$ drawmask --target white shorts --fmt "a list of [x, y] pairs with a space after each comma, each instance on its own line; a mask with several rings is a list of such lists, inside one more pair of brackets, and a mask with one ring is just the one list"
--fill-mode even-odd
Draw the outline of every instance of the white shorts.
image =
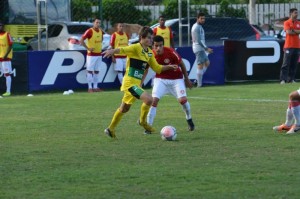
[[99, 71], [100, 66], [102, 63], [102, 56], [87, 56], [86, 61], [86, 70], [91, 71]]
[[0, 71], [2, 74], [0, 75], [8, 73], [10, 73], [8, 74], [12, 73], [12, 68], [11, 61], [0, 61]]
[[116, 58], [116, 63], [113, 63], [114, 69], [116, 71], [124, 71], [126, 67], [126, 58]]
[[183, 79], [168, 79], [154, 78], [154, 84], [152, 92], [152, 97], [155, 97], [159, 99], [165, 95], [169, 93], [171, 94], [178, 99], [182, 97], [186, 97], [186, 89], [185, 84]]

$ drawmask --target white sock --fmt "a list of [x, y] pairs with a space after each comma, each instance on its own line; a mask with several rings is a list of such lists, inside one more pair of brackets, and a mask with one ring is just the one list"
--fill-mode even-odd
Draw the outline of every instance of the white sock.
[[200, 86], [202, 86], [202, 81], [203, 73], [203, 69], [197, 69], [197, 84], [198, 88]]
[[187, 101], [186, 103], [182, 105], [182, 108], [185, 113], [186, 117], [187, 120], [192, 118], [191, 115], [191, 111], [189, 102]]
[[118, 76], [119, 81], [122, 85], [123, 77], [123, 72], [118, 72], [117, 76]]
[[203, 67], [202, 71], [203, 70], [202, 76], [205, 72], [206, 72], [208, 67]]
[[294, 116], [292, 111], [291, 108], [287, 108], [286, 113], [286, 120], [285, 125], [289, 126], [293, 126], [292, 125], [294, 121]]
[[156, 115], [156, 109], [158, 108], [151, 106], [149, 112], [147, 116], [147, 123], [152, 126], [154, 121], [154, 119]]
[[300, 126], [300, 104], [299, 106], [293, 107], [291, 109], [295, 119], [295, 122], [296, 126]]
[[6, 76], [6, 88], [7, 86], [6, 92], [9, 93], [11, 92], [11, 84], [12, 80], [11, 76]]
[[91, 89], [92, 89], [93, 75], [94, 74], [88, 73], [87, 72], [87, 76], [88, 88]]
[[96, 89], [98, 88], [98, 78], [99, 74], [93, 74], [93, 88]]

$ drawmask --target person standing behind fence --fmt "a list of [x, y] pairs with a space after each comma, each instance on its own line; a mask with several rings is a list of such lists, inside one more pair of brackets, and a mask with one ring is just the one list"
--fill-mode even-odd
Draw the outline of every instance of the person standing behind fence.
[[[100, 26], [101, 21], [99, 19], [95, 19], [93, 23], [93, 27], [88, 29], [83, 35], [80, 40], [81, 45], [85, 47], [87, 49], [86, 68], [87, 72], [88, 92], [90, 93], [103, 91], [99, 88], [98, 87], [98, 83], [99, 69], [102, 62], [102, 55], [101, 57], [102, 47], [103, 35], [104, 33]], [[84, 42], [87, 38], [87, 44]]]
[[207, 53], [209, 53], [208, 54], [213, 52], [213, 49], [207, 47], [205, 43], [205, 34], [204, 30], [202, 26], [205, 22], [205, 14], [203, 13], [198, 13], [196, 22], [192, 27], [191, 31], [192, 41], [192, 48], [194, 53], [195, 53], [197, 65], [198, 65], [197, 70], [197, 87], [202, 87], [202, 82], [203, 76], [210, 64]]
[[284, 22], [284, 30], [286, 33], [286, 37], [284, 47], [284, 51], [283, 62], [281, 67], [280, 76], [280, 84], [291, 83], [295, 83], [295, 78], [297, 67], [299, 55], [300, 43], [299, 37], [300, 31], [300, 23], [297, 19], [298, 15], [298, 11], [296, 8], [292, 8], [291, 10], [290, 8], [290, 18]]
[[[128, 46], [129, 36], [123, 31], [124, 25], [123, 23], [118, 23], [117, 27], [117, 31], [112, 34], [110, 44], [113, 50], [114, 49], [116, 48]], [[123, 72], [126, 67], [126, 55], [124, 54], [116, 54], [112, 56], [112, 60], [114, 68], [114, 69], [117, 73], [117, 74], [120, 84], [122, 84], [123, 76]]]
[[6, 80], [6, 92], [1, 96], [10, 96], [11, 94], [11, 86], [12, 80], [11, 76], [12, 70], [11, 60], [13, 55], [12, 46], [13, 42], [11, 37], [9, 33], [5, 31], [4, 30], [4, 23], [0, 22], [0, 69], [3, 75], [5, 76]]
[[164, 46], [166, 47], [170, 47], [174, 48], [173, 34], [171, 28], [165, 26], [165, 20], [164, 16], [160, 16], [159, 19], [159, 26], [155, 27], [153, 30], [154, 36], [159, 35], [163, 37], [165, 42], [164, 41]]

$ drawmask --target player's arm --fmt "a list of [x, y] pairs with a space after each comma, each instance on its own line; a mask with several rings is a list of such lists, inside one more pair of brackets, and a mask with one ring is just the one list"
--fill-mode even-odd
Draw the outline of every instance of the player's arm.
[[86, 45], [84, 41], [86, 40], [84, 39], [91, 38], [92, 34], [92, 30], [90, 29], [88, 29], [81, 38], [80, 40], [80, 44], [86, 49], [91, 52], [95, 49], [94, 48], [90, 48]]
[[188, 74], [186, 68], [186, 67], [183, 61], [181, 59], [181, 62], [179, 64], [180, 67], [183, 75], [184, 76], [184, 80], [186, 87], [191, 88], [193, 87], [193, 84], [190, 80], [188, 76]]
[[[115, 47], [115, 41], [116, 35], [114, 32], [111, 37], [110, 43], [111, 49], [114, 49]], [[115, 63], [116, 63], [116, 61], [114, 55], [112, 55], [112, 62]]]
[[135, 45], [129, 45], [131, 46], [122, 47], [113, 49], [109, 49], [103, 52], [103, 58], [108, 57], [110, 57], [115, 54], [124, 54], [128, 56], [132, 55], [136, 52], [135, 48], [136, 49]]
[[9, 54], [10, 53], [12, 49], [12, 45], [13, 43], [12, 39], [9, 33], [7, 33], [8, 44], [9, 44], [7, 51], [4, 56], [3, 58], [6, 59]]
[[175, 46], [174, 42], [172, 29], [169, 27], [168, 26], [170, 33], [170, 44], [173, 49], [175, 49]]
[[140, 87], [142, 87], [145, 79], [148, 73], [149, 67], [149, 65], [148, 65], [145, 71], [141, 80]]
[[178, 69], [178, 65], [162, 65], [158, 64], [155, 58], [153, 57], [155, 56], [152, 56], [149, 61], [149, 63], [148, 63], [155, 72], [159, 74], [162, 72], [169, 70], [176, 70]]

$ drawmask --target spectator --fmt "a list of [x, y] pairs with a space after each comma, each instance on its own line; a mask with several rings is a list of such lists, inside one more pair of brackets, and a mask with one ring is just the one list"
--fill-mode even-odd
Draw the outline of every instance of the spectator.
[[280, 84], [291, 83], [295, 83], [295, 78], [297, 67], [299, 55], [300, 41], [299, 42], [300, 27], [300, 23], [297, 19], [298, 15], [298, 11], [296, 8], [292, 8], [291, 10], [290, 8], [290, 18], [284, 22], [284, 30], [286, 33], [286, 37], [284, 46], [283, 50], [284, 50], [283, 62], [281, 67], [280, 76]]

